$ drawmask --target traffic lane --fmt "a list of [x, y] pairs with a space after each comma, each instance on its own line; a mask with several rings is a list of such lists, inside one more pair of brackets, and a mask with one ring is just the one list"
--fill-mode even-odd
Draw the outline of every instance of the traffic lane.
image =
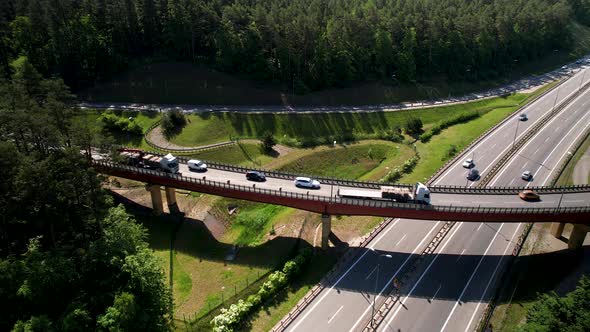
[[576, 193], [565, 193], [561, 194], [557, 193], [545, 194], [540, 194], [540, 201], [524, 201], [516, 194], [443, 194], [441, 193], [431, 194], [432, 205], [466, 207], [499, 208], [548, 208], [561, 206], [562, 207], [574, 207], [587, 206], [590, 202], [590, 192], [580, 192]]
[[[391, 315], [386, 319], [388, 330], [394, 329], [423, 331], [438, 330], [450, 321], [449, 314], [466, 303], [479, 301], [482, 297], [476, 292], [465, 292], [466, 286], [471, 283], [476, 290], [479, 286], [473, 272], [480, 272], [497, 265], [496, 263], [502, 260], [503, 246], [514, 233], [515, 226], [508, 224], [471, 224], [459, 223], [454, 227], [459, 227], [452, 242], [435, 258], [432, 266], [423, 272], [423, 278], [409, 287], [415, 287], [397, 316]], [[417, 309], [412, 313], [412, 307]], [[416, 325], [411, 322], [421, 322]], [[394, 313], [399, 309], [394, 309]]]
[[[570, 128], [565, 135], [553, 135], [544, 139], [545, 143], [536, 149], [543, 150], [536, 159], [528, 158], [522, 155], [514, 161], [514, 165], [521, 165], [519, 170], [517, 166], [501, 175], [509, 177], [513, 177], [520, 176], [525, 170], [531, 172], [533, 176], [532, 180], [527, 182], [526, 186], [532, 186], [539, 185], [548, 181], [552, 175], [554, 169], [560, 166], [562, 161], [567, 156], [560, 152], [565, 151], [572, 154], [576, 152], [573, 150], [577, 140], [582, 139], [590, 127], [590, 111], [583, 118], [567, 127]], [[544, 140], [540, 136], [537, 141]]]
[[[584, 73], [579, 73], [565, 82], [558, 88], [551, 91], [544, 96], [533, 103], [527, 106], [520, 112], [516, 112], [502, 125], [485, 138], [465, 155], [465, 159], [472, 158], [475, 160], [475, 166], [483, 175], [494, 164], [496, 160], [504, 154], [510, 146], [510, 142], [514, 141], [516, 136], [516, 140], [520, 139], [526, 132], [552, 110], [554, 104], [558, 104], [574, 93], [575, 93]], [[454, 180], [462, 177], [465, 182], [466, 171], [462, 166], [462, 160], [451, 166], [447, 172], [439, 178], [440, 184], [457, 184]], [[526, 113], [528, 117], [528, 121], [519, 121], [518, 118], [521, 113]], [[589, 81], [588, 76], [584, 81]], [[453, 177], [448, 180], [447, 177]]]
[[239, 173], [225, 170], [210, 168], [203, 172], [190, 171], [187, 165], [182, 163], [178, 166], [183, 176], [212, 181], [223, 183], [227, 183], [244, 186], [270, 190], [278, 190], [296, 193], [330, 197], [335, 196], [340, 188], [353, 189], [360, 189], [355, 187], [342, 186], [326, 184], [320, 184], [320, 189], [300, 188], [295, 186], [294, 182], [295, 178], [291, 179], [276, 178], [267, 176], [265, 182], [257, 182], [246, 179], [245, 173]]
[[[461, 227], [467, 227], [472, 232], [473, 225], [457, 223], [443, 240], [441, 244], [434, 254], [427, 257], [422, 267], [415, 276], [409, 283], [402, 285], [400, 299], [385, 318], [379, 329], [382, 331], [398, 331], [399, 328], [403, 331], [431, 331], [429, 321], [435, 317], [442, 318], [444, 313], [432, 306], [434, 302], [446, 297], [441, 294], [448, 293], [454, 280], [445, 280], [445, 267], [436, 263], [442, 261], [448, 264], [449, 259], [454, 260], [460, 258], [460, 249], [456, 248], [456, 243], [470, 239], [467, 233], [457, 236]], [[455, 242], [455, 248], [446, 249]], [[441, 302], [449, 302], [445, 300]]]
[[[533, 175], [533, 180], [524, 184], [527, 185], [537, 185], [547, 180], [554, 167], [559, 166], [559, 161], [564, 157], [563, 151], [573, 146], [578, 138], [585, 133], [590, 123], [590, 112], [580, 105], [590, 102], [590, 91], [584, 95], [582, 100], [576, 104], [577, 108], [567, 108], [568, 112], [560, 114], [560, 116], [553, 118], [547, 125], [548, 130], [543, 130], [533, 136], [531, 140], [525, 144], [519, 152], [507, 165], [490, 184], [492, 186], [498, 183], [508, 183], [508, 185], [521, 185], [523, 180], [518, 181], [523, 171], [531, 171]], [[564, 134], [558, 130], [563, 128], [566, 132]]]
[[522, 231], [522, 224], [504, 224], [500, 235], [496, 237], [490, 251], [478, 268], [473, 273], [470, 283], [466, 284], [463, 290], [463, 294], [455, 304], [444, 325], [444, 331], [471, 331], [479, 321], [480, 316], [493, 295], [494, 291], [494, 285], [498, 282], [506, 266], [510, 261], [511, 254], [518, 240], [517, 235]]
[[[377, 254], [369, 249], [374, 248], [377, 253], [381, 253], [383, 249], [394, 244], [396, 251], [386, 253], [392, 255], [392, 258], [388, 258], [386, 263], [382, 257], [383, 268], [380, 272], [378, 289], [380, 294], [383, 288], [400, 269], [410, 256], [420, 251], [423, 244], [423, 235], [432, 235], [432, 229], [436, 229], [442, 222], [420, 221], [418, 225], [415, 220], [403, 220], [397, 219], [369, 245], [367, 249], [359, 248], [362, 252], [357, 254], [358, 258], [354, 259], [350, 266], [344, 268], [345, 273], [341, 275], [321, 292], [302, 314], [298, 316], [294, 322], [290, 324], [287, 330], [294, 331], [322, 330], [327, 329], [342, 330], [338, 327], [352, 326], [356, 320], [362, 319], [359, 314], [371, 307], [376, 277]], [[340, 319], [332, 319], [336, 314], [337, 309]], [[380, 296], [379, 301], [384, 300]]]

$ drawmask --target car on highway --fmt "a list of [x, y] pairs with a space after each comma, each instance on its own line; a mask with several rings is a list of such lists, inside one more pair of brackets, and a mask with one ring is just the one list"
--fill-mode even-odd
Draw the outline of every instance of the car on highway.
[[266, 177], [264, 173], [257, 171], [248, 171], [246, 174], [247, 181], [248, 180], [253, 181], [262, 182], [266, 181]]
[[319, 189], [320, 187], [320, 182], [307, 177], [297, 177], [294, 181], [295, 186], [298, 187], [302, 188]]
[[193, 171], [202, 172], [207, 171], [207, 165], [203, 161], [197, 160], [192, 160], [192, 159], [187, 162], [189, 170]]
[[536, 192], [532, 190], [523, 190], [518, 194], [521, 199], [527, 201], [539, 201], [540, 199], [540, 195]]
[[474, 165], [473, 159], [469, 158], [465, 160], [462, 165], [465, 168], [472, 168]]
[[527, 115], [525, 114], [527, 113], [521, 113], [519, 116], [519, 120], [522, 121], [527, 121], [528, 119]]
[[478, 170], [473, 168], [472, 170], [471, 168], [467, 174], [467, 179], [471, 181], [475, 181], [480, 178], [479, 172]]
[[532, 178], [533, 177], [531, 172], [529, 171], [525, 171], [521, 174], [521, 178], [526, 181], [530, 181]]

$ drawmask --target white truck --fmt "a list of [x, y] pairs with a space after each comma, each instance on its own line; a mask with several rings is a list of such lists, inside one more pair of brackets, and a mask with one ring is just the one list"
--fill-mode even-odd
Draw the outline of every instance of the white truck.
[[142, 150], [138, 149], [132, 149], [124, 148], [119, 150], [120, 155], [127, 161], [127, 163], [138, 167], [161, 170], [165, 172], [172, 173], [179, 173], [179, 164], [177, 158], [170, 154], [163, 156], [159, 156], [147, 153]]
[[338, 196], [345, 198], [367, 199], [376, 200], [393, 200], [397, 202], [412, 202], [426, 204], [430, 204], [430, 191], [427, 186], [421, 183], [418, 183], [411, 188], [403, 187], [385, 186], [381, 186], [380, 190], [360, 189], [340, 188], [338, 192]]

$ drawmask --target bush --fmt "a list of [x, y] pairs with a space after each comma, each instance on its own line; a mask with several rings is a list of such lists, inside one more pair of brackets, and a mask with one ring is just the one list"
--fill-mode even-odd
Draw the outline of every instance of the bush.
[[411, 172], [417, 164], [420, 158], [418, 155], [417, 155], [407, 160], [401, 167], [395, 167], [388, 172], [379, 182], [397, 182], [403, 175]]
[[99, 118], [99, 120], [102, 124], [104, 129], [112, 132], [127, 133], [135, 135], [143, 135], [143, 130], [140, 125], [135, 122], [132, 117], [123, 117], [119, 116], [109, 111], [102, 114]]
[[233, 331], [243, 320], [248, 314], [262, 304], [266, 300], [270, 298], [283, 288], [301, 271], [301, 267], [311, 258], [311, 250], [306, 249], [292, 260], [286, 262], [283, 267], [282, 271], [276, 271], [270, 274], [268, 278], [260, 288], [257, 294], [249, 296], [246, 301], [240, 300], [235, 304], [230, 305], [228, 309], [221, 309], [221, 313], [213, 318], [211, 322], [214, 331], [219, 332], [226, 332]]
[[458, 150], [457, 146], [455, 145], [450, 145], [445, 155], [442, 159], [443, 161], [446, 160], [447, 160], [453, 157], [457, 154]]
[[175, 110], [173, 111], [165, 112], [163, 116], [160, 124], [165, 134], [169, 135], [177, 131], [185, 126], [187, 122], [185, 115], [181, 111]]
[[405, 126], [405, 130], [407, 134], [413, 137], [417, 137], [419, 135], [423, 132], [423, 124], [421, 119], [416, 117], [410, 117], [406, 122]]
[[261, 149], [263, 153], [268, 154], [272, 152], [273, 148], [276, 144], [276, 142], [274, 138], [272, 133], [268, 132], [263, 136], [263, 138], [261, 144]]

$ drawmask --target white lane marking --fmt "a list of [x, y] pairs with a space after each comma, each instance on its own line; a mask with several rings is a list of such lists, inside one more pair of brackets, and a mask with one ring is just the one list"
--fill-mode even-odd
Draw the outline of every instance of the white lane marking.
[[[305, 310], [306, 312], [297, 323], [293, 326], [291, 330], [296, 330], [299, 325], [303, 322], [310, 313], [314, 312], [316, 307], [322, 302], [339, 283], [342, 279], [346, 277], [351, 270], [372, 250], [366, 250], [345, 272], [325, 293], [309, 310]], [[373, 248], [373, 246], [379, 242], [400, 220], [399, 218], [396, 218], [395, 222], [377, 238], [375, 242], [367, 248]]]
[[[583, 129], [571, 142], [572, 142], [565, 151], [569, 151], [580, 137], [582, 135], [586, 133], [587, 128], [590, 124], [590, 121]], [[558, 165], [565, 156], [568, 153], [564, 153], [561, 158], [557, 161], [556, 165]], [[543, 183], [546, 183], [551, 175], [551, 173], [550, 171]], [[590, 113], [587, 113], [587, 115], [590, 114]]]
[[[387, 287], [392, 283], [395, 278], [407, 263], [411, 257], [415, 255], [416, 251], [421, 247], [423, 243], [426, 239], [430, 238], [430, 234], [437, 228], [440, 221], [438, 221], [434, 227], [432, 227], [428, 234], [424, 236], [422, 240], [414, 250], [411, 255], [409, 255], [403, 263], [392, 276], [387, 283], [380, 291], [376, 296], [376, 297], [380, 296]], [[354, 331], [356, 327], [372, 307], [370, 304], [360, 316], [352, 327], [349, 331], [350, 332]]]
[[370, 276], [376, 271], [377, 267], [377, 264], [374, 269], [366, 276], [365, 280], [369, 279]]
[[538, 148], [534, 151], [533, 155], [537, 154], [537, 153], [540, 149], [540, 147]]
[[[503, 257], [502, 257], [496, 266], [492, 275], [487, 284], [477, 305], [475, 310], [470, 319], [464, 331], [465, 332], [467, 332], [475, 316], [476, 315], [480, 305], [482, 304], [483, 298], [487, 292], [488, 289], [502, 261]], [[515, 236], [519, 231], [520, 227], [523, 224], [518, 224], [518, 226], [511, 239], [508, 243], [504, 251], [502, 256], [505, 256], [509, 247], [513, 240]]]
[[394, 247], [397, 247], [405, 238], [407, 234], [403, 234], [405, 235], [396, 243]]
[[436, 296], [440, 290], [442, 286], [442, 284], [439, 284], [439, 286], [436, 291], [434, 295], [432, 296], [431, 301], [434, 300]]
[[328, 324], [332, 323], [331, 322], [342, 309], [343, 308], [343, 304], [334, 314], [328, 321]]
[[512, 179], [509, 184], [510, 187], [514, 182], [515, 180], [516, 179]]
[[456, 262], [458, 262], [466, 250], [465, 248], [464, 248], [456, 260]]
[[465, 286], [447, 318], [440, 331], [442, 332], [446, 327], [457, 306], [461, 301], [461, 299], [472, 280], [479, 268], [483, 260], [497, 237], [501, 230], [504, 225], [504, 222], [496, 232], [493, 238], [490, 242], [483, 255], [480, 259], [474, 271], [471, 275], [466, 285]]
[[[523, 147], [518, 150], [520, 151], [524, 151], [530, 143], [531, 144], [536, 138], [536, 137], [545, 131], [544, 128], [549, 128], [550, 124], [558, 118], [558, 116], [556, 116], [549, 121], [549, 122], [545, 124], [541, 130], [540, 130], [534, 135], [528, 141]], [[489, 186], [494, 186], [495, 183], [500, 179], [502, 175], [517, 158], [512, 158], [502, 169], [496, 176], [494, 180], [490, 184]], [[572, 101], [562, 110], [561, 110], [559, 114], [563, 114], [567, 110], [580, 98], [585, 95], [582, 94]], [[548, 138], [544, 141], [546, 142]], [[502, 156], [504, 152], [503, 150]], [[490, 168], [492, 164], [489, 166]]]
[[[568, 139], [568, 135], [574, 130], [578, 127], [574, 126], [569, 130], [568, 130], [566, 134], [562, 136], [562, 138], [555, 146], [547, 156], [541, 163], [537, 169], [533, 174], [534, 174], [538, 173], [540, 169], [544, 166], [548, 159], [552, 157], [552, 155], [559, 146], [567, 139]], [[580, 135], [585, 133], [587, 128], [590, 123], [588, 123], [583, 129], [580, 133], [581, 134], [577, 135], [575, 139], [570, 142], [572, 142], [570, 146], [572, 146]], [[582, 118], [586, 118], [590, 113], [588, 113]], [[544, 182], [546, 182], [551, 172], [549, 172], [549, 174]], [[531, 183], [530, 181], [529, 184]]]
[[570, 202], [572, 203], [585, 202], [585, 200], [565, 200], [562, 202]]
[[451, 243], [451, 240], [463, 224], [459, 222], [456, 228], [455, 227], [453, 232], [447, 240], [443, 245], [434, 258], [429, 264], [426, 269], [421, 275], [417, 281], [413, 286], [408, 294], [404, 298], [402, 302], [400, 299], [399, 304], [400, 304], [393, 314], [389, 320], [384, 326], [382, 330], [386, 330], [390, 325], [393, 320], [399, 312], [403, 306], [404, 302], [406, 302], [408, 298], [412, 295], [416, 287], [419, 285], [423, 278], [430, 269], [439, 256], [444, 250], [449, 243]]
[[[483, 145], [489, 139], [493, 137], [498, 133], [499, 136], [504, 127], [508, 126], [513, 124], [513, 121], [508, 120], [503, 124], [483, 139], [483, 140], [472, 147], [472, 151], [475, 151], [479, 147]], [[548, 94], [530, 104], [527, 104], [523, 110], [525, 112], [531, 108], [538, 106], [541, 108], [543, 108], [541, 104], [543, 104], [542, 100], [549, 97], [559, 91], [559, 89], [569, 84], [568, 80], [555, 90], [550, 91]], [[495, 164], [496, 160], [502, 156], [512, 145], [507, 145], [497, 156], [480, 174], [484, 173], [490, 167]], [[452, 173], [451, 171], [455, 168], [461, 164], [457, 163], [455, 166], [449, 167], [449, 169], [435, 181], [435, 185], [443, 179], [448, 175]], [[547, 108], [547, 111], [541, 114], [527, 129], [534, 125], [542, 119], [545, 115], [551, 111], [551, 108]], [[565, 100], [575, 93], [577, 90], [558, 101], [560, 102]], [[517, 119], [516, 111], [509, 119]], [[518, 140], [526, 131], [526, 130], [516, 137]]]
[[494, 148], [497, 144], [498, 143], [494, 143], [490, 148], [490, 150]]
[[476, 231], [479, 231], [483, 224], [484, 223], [480, 223], [480, 224], [477, 229]]

